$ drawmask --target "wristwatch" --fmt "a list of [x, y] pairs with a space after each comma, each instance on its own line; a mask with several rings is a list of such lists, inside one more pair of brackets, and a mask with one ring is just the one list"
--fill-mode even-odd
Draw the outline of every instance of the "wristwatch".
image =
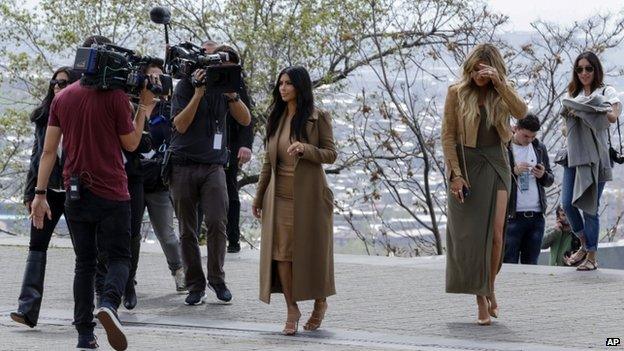
[[41, 189], [35, 188], [34, 193], [36, 195], [46, 195], [47, 191], [47, 189]]
[[237, 102], [240, 100], [240, 96], [237, 92], [234, 97], [230, 97], [226, 95], [227, 99], [227, 101], [228, 103]]

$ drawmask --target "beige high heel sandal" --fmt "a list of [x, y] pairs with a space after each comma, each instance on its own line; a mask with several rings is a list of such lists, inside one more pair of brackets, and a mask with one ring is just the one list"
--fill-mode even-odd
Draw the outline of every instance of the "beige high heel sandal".
[[[477, 319], [477, 324], [481, 326], [487, 326], [491, 325], [491, 319], [488, 315], [488, 318], [484, 319]], [[486, 301], [488, 305], [488, 314], [489, 312], [489, 299], [488, 301], [486, 297]], [[479, 315], [479, 310], [478, 313]]]
[[486, 296], [486, 297], [488, 304], [488, 312], [490, 316], [494, 318], [498, 318], [499, 310], [498, 305], [496, 308], [492, 308], [491, 299], [491, 297], [490, 296]]
[[287, 316], [287, 320], [285, 324], [285, 326], [282, 332], [283, 335], [292, 336], [296, 334], [298, 330], [298, 326], [300, 317], [301, 317], [301, 313], [300, 312], [297, 314], [288, 314]]
[[323, 301], [317, 310], [317, 304], [315, 303], [314, 309], [310, 317], [306, 323], [303, 328], [309, 331], [316, 330], [320, 327], [325, 315], [328, 305], [326, 301]]

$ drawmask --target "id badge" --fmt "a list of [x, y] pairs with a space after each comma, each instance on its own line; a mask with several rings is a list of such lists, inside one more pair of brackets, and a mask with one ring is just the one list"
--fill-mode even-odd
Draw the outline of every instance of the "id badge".
[[217, 150], [221, 150], [222, 146], [223, 133], [216, 133], [214, 136], [213, 149]]

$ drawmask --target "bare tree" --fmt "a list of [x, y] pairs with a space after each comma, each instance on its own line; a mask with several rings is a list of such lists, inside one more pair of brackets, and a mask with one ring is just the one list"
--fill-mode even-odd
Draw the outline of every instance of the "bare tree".
[[[441, 151], [438, 143], [442, 101], [445, 90], [434, 88], [452, 83], [467, 52], [474, 44], [487, 41], [496, 43], [501, 49], [508, 64], [510, 78], [517, 86], [544, 125], [540, 136], [553, 151], [561, 146], [560, 119], [557, 115], [559, 104], [568, 83], [574, 58], [582, 51], [590, 50], [603, 55], [623, 41], [622, 23], [624, 19], [608, 15], [593, 17], [567, 28], [541, 22], [534, 23], [535, 34], [521, 45], [510, 44], [497, 31], [507, 18], [489, 12], [486, 8], [470, 9], [432, 2], [419, 2], [409, 14], [416, 14], [411, 22], [396, 13], [378, 13], [375, 8], [376, 2], [371, 2], [370, 11], [376, 24], [368, 35], [374, 39], [371, 45], [361, 49], [382, 52], [387, 42], [404, 43], [401, 35], [387, 37], [382, 31], [385, 15], [392, 19], [392, 26], [399, 33], [414, 32], [412, 25], [417, 24], [420, 32], [432, 33], [428, 45], [403, 48], [394, 55], [381, 58], [370, 65], [371, 72], [377, 79], [377, 89], [371, 87], [359, 94], [359, 106], [350, 143], [352, 153], [361, 161], [355, 168], [361, 168], [368, 177], [371, 185], [352, 189], [343, 216], [361, 241], [368, 241], [367, 250], [376, 244], [388, 254], [397, 254], [397, 245], [407, 247], [403, 254], [410, 255], [443, 253], [440, 227], [446, 216], [446, 186]], [[560, 188], [559, 184], [547, 190], [551, 205], [559, 202]], [[614, 77], [621, 73], [618, 66], [608, 65], [607, 72]], [[465, 20], [465, 23], [445, 20], [446, 15]], [[391, 221], [389, 217], [400, 218], [413, 224], [407, 226], [404, 221]], [[367, 215], [354, 216], [353, 206]], [[438, 37], [431, 28], [446, 33]]]
[[[350, 139], [352, 151], [361, 161], [359, 165], [369, 177], [370, 186], [355, 190], [351, 200], [352, 206], [359, 203], [369, 208], [371, 215], [380, 226], [377, 232], [369, 233], [368, 238], [384, 238], [381, 245], [386, 252], [396, 254], [399, 250], [404, 255], [443, 254], [443, 247], [440, 222], [444, 219], [446, 211], [444, 165], [437, 141], [440, 127], [439, 92], [427, 87], [430, 82], [448, 84], [448, 76], [454, 76], [457, 64], [475, 43], [491, 40], [500, 25], [504, 23], [507, 18], [488, 12], [485, 7], [470, 7], [464, 2], [421, 1], [399, 9], [379, 8], [377, 1], [371, 1], [368, 8], [374, 23], [370, 28], [361, 28], [370, 39], [367, 45], [358, 44], [362, 56], [373, 54], [379, 57], [377, 61], [368, 63], [368, 67], [377, 81], [379, 87], [371, 92], [363, 91], [359, 96], [360, 107], [354, 121], [353, 135]], [[353, 224], [352, 213], [342, 214]], [[397, 245], [406, 245], [409, 249], [397, 250]], [[382, 55], [388, 51], [394, 51], [392, 56]], [[386, 31], [388, 27], [393, 28], [393, 32]], [[393, 244], [389, 234], [395, 238]]]
[[[261, 148], [262, 132], [274, 82], [280, 69], [294, 64], [306, 66], [313, 76], [316, 97], [322, 107], [332, 110], [341, 152], [337, 163], [325, 171], [336, 181], [344, 181], [344, 191], [336, 197], [339, 217], [363, 244], [366, 252], [409, 256], [443, 253], [443, 233], [446, 212], [446, 181], [440, 145], [438, 141], [445, 87], [456, 79], [459, 65], [473, 46], [481, 42], [494, 42], [501, 48], [509, 67], [509, 76], [541, 119], [544, 127], [541, 137], [551, 149], [560, 146], [558, 102], [564, 93], [574, 57], [582, 50], [593, 50], [604, 57], [624, 40], [624, 17], [617, 15], [596, 16], [567, 27], [541, 22], [534, 23], [532, 36], [521, 44], [508, 42], [500, 29], [508, 17], [490, 11], [483, 1], [453, 0], [398, 1], [394, 0], [350, 0], [340, 1], [308, 0], [198, 0], [165, 0], [164, 4], [172, 8], [174, 30], [171, 34], [175, 41], [189, 40], [199, 43], [207, 39], [229, 42], [239, 50], [247, 73], [246, 82], [256, 103], [257, 131], [256, 145]], [[43, 0], [37, 10], [24, 9], [16, 0], [6, 0], [0, 6], [0, 58], [0, 84], [11, 93], [0, 96], [0, 183], [3, 196], [15, 199], [20, 187], [13, 179], [22, 179], [31, 131], [27, 118], [29, 110], [43, 98], [49, 73], [62, 63], [70, 63], [75, 47], [87, 34], [103, 34], [122, 44], [153, 53], [161, 52], [160, 40], [147, 16], [149, 9], [145, 3], [137, 1], [80, 0], [78, 5], [69, 0]], [[257, 183], [260, 157], [256, 157], [239, 182], [248, 197], [253, 193], [252, 184]], [[607, 63], [607, 73], [613, 78], [622, 75], [621, 67]], [[548, 191], [552, 204], [559, 198], [558, 186]], [[355, 89], [360, 79], [365, 79], [364, 87]], [[255, 231], [253, 221], [243, 217]]]

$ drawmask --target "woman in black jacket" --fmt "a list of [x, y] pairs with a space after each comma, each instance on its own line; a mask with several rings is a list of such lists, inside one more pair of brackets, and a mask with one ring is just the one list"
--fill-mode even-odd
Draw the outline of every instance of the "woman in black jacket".
[[[50, 177], [47, 193], [47, 198], [52, 215], [51, 219], [45, 218], [43, 229], [37, 229], [31, 223], [29, 250], [17, 311], [11, 313], [11, 318], [16, 322], [24, 324], [32, 328], [37, 324], [43, 291], [47, 250], [53, 232], [60, 218], [64, 212], [65, 192], [63, 184], [62, 171], [62, 164], [63, 158], [59, 155]], [[26, 183], [24, 197], [24, 204], [29, 212], [34, 195], [40, 159], [43, 148], [50, 106], [55, 95], [67, 86], [77, 80], [77, 74], [67, 67], [62, 67], [55, 71], [49, 83], [47, 93], [41, 104], [32, 112], [30, 119], [35, 125], [35, 136]]]

